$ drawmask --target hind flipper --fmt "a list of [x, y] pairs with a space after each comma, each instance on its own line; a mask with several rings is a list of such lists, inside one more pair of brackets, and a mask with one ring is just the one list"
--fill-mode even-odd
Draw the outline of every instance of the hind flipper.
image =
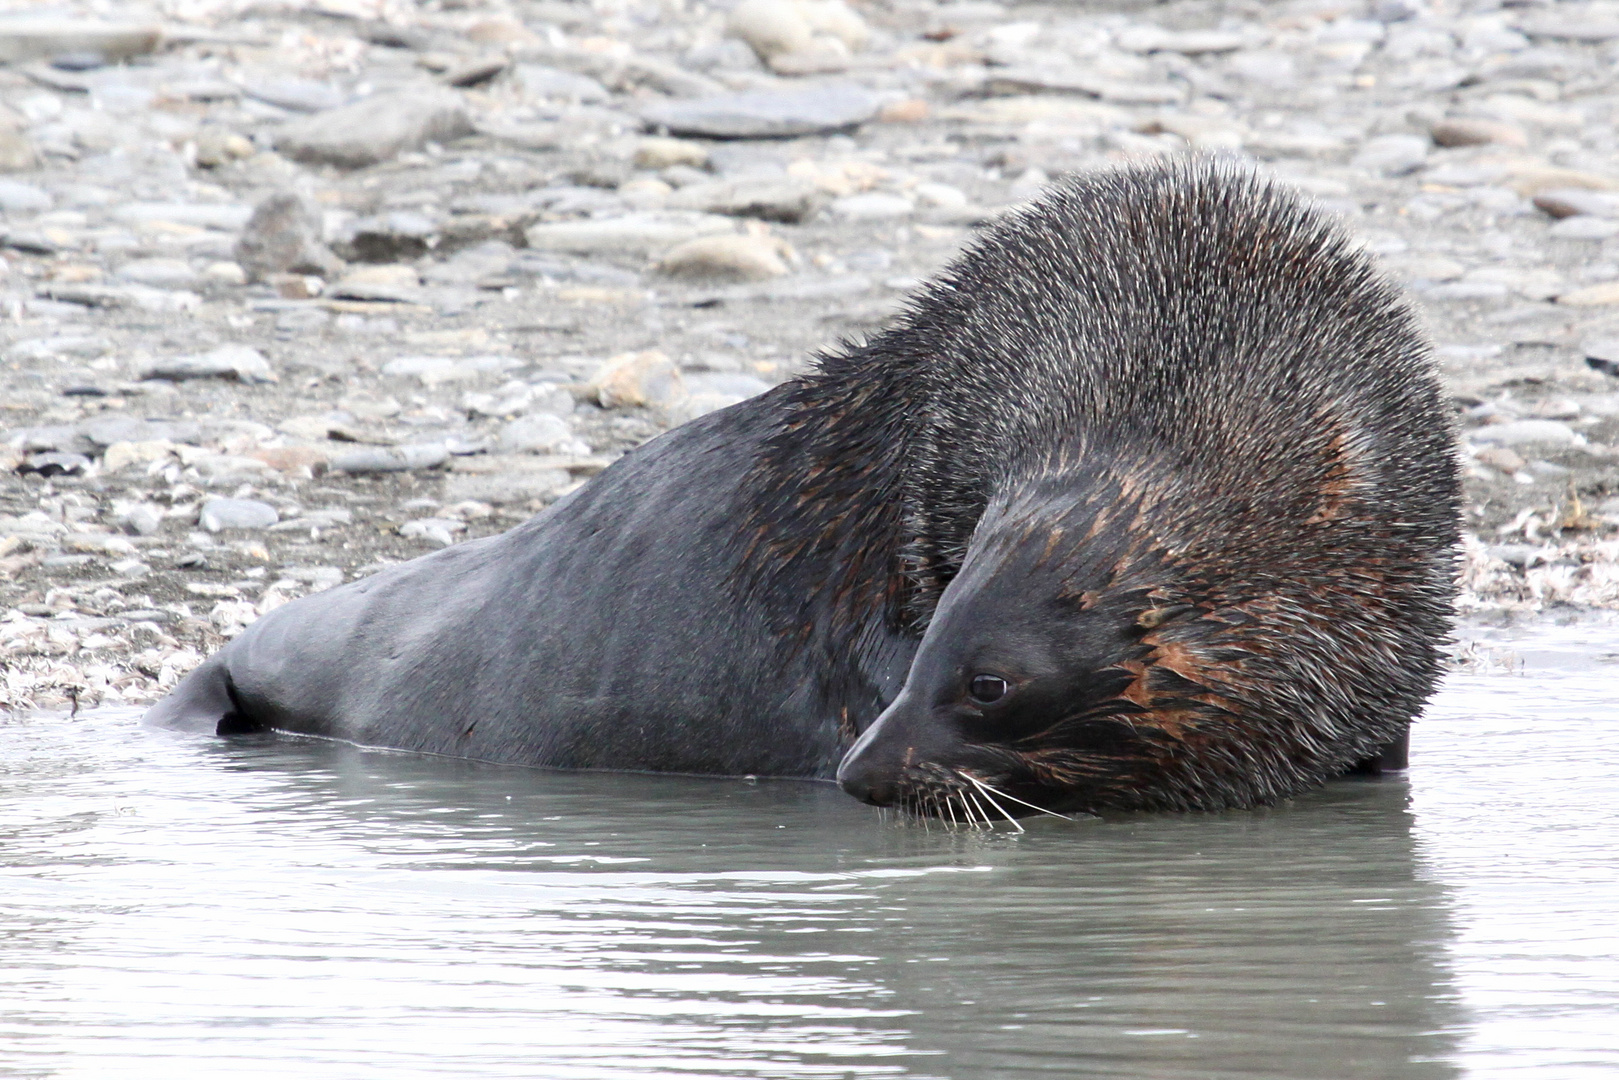
[[249, 721], [241, 714], [232, 687], [228, 669], [220, 656], [216, 654], [186, 676], [168, 696], [149, 709], [141, 719], [144, 724], [177, 730], [207, 734], [229, 735], [259, 730], [260, 726]]

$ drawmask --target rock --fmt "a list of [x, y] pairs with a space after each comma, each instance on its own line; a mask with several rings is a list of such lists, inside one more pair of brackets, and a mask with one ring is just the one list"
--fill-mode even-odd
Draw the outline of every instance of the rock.
[[1413, 135], [1384, 135], [1367, 140], [1352, 162], [1354, 166], [1386, 176], [1401, 176], [1414, 171], [1425, 162], [1428, 152], [1429, 141]]
[[1503, 445], [1487, 445], [1478, 449], [1474, 455], [1475, 459], [1484, 464], [1511, 475], [1523, 469], [1526, 463], [1522, 457], [1512, 450]]
[[670, 211], [636, 213], [614, 218], [539, 223], [527, 229], [525, 235], [529, 247], [540, 251], [561, 252], [583, 255], [648, 257], [683, 242], [703, 236], [731, 233], [736, 230], [736, 224], [726, 217], [692, 212]]
[[454, 534], [466, 530], [466, 523], [457, 519], [443, 518], [424, 518], [404, 522], [399, 529], [400, 536], [411, 538], [420, 538], [430, 540], [443, 546], [449, 546], [455, 542]]
[[66, 474], [75, 475], [85, 472], [91, 465], [90, 459], [82, 454], [67, 452], [45, 452], [28, 455], [17, 469], [20, 473], [37, 473], [46, 477]]
[[140, 378], [178, 381], [195, 378], [232, 378], [244, 383], [265, 383], [278, 381], [278, 377], [262, 353], [251, 347], [243, 345], [223, 345], [205, 354], [177, 357], [155, 362], [142, 370]]
[[181, 288], [196, 284], [199, 278], [198, 273], [185, 260], [170, 258], [148, 258], [132, 260], [119, 267], [115, 275], [120, 279], [161, 288]]
[[330, 278], [341, 270], [342, 262], [323, 244], [321, 214], [312, 201], [291, 192], [268, 196], [254, 208], [234, 247], [234, 258], [250, 280], [259, 281], [280, 273], [314, 274]]
[[586, 75], [536, 64], [519, 64], [513, 71], [512, 80], [519, 86], [526, 98], [570, 102], [578, 104], [598, 104], [608, 101], [612, 95], [601, 82]]
[[1551, 226], [1548, 230], [1549, 236], [1561, 239], [1596, 241], [1607, 240], [1619, 234], [1619, 220], [1612, 220], [1581, 215], [1565, 219]]
[[546, 413], [534, 413], [514, 420], [503, 427], [498, 440], [500, 450], [506, 453], [589, 455], [589, 446], [577, 439], [568, 423], [560, 417]]
[[1461, 147], [1492, 144], [1520, 147], [1527, 146], [1527, 136], [1522, 128], [1502, 122], [1483, 119], [1453, 117], [1438, 121], [1431, 128], [1431, 138], [1436, 145], [1443, 147]]
[[444, 497], [448, 500], [473, 500], [499, 505], [547, 499], [573, 484], [574, 480], [569, 471], [554, 464], [558, 459], [527, 456], [491, 455], [478, 462], [483, 471], [470, 473], [454, 472], [444, 480]]
[[49, 58], [68, 53], [97, 53], [107, 61], [114, 62], [153, 52], [162, 40], [162, 32], [156, 25], [132, 23], [110, 23], [51, 16], [26, 17], [9, 16], [0, 18], [0, 64]]
[[1557, 303], [1570, 306], [1601, 306], [1619, 304], [1619, 281], [1609, 281], [1567, 292], [1557, 297]]
[[29, 171], [39, 166], [40, 158], [33, 142], [25, 133], [8, 127], [0, 126], [0, 173]]
[[1248, 42], [1244, 35], [1233, 32], [1213, 30], [1172, 31], [1153, 26], [1134, 26], [1121, 31], [1115, 38], [1118, 47], [1133, 53], [1174, 52], [1186, 55], [1200, 55], [1230, 52], [1240, 49]]
[[233, 261], [220, 260], [209, 263], [202, 271], [201, 276], [205, 283], [214, 285], [237, 286], [246, 284], [248, 279], [245, 271], [241, 265]]
[[252, 209], [240, 204], [132, 202], [118, 206], [114, 211], [114, 217], [125, 223], [149, 228], [176, 225], [232, 232], [244, 228], [251, 219]]
[[1619, 219], [1619, 194], [1576, 188], [1554, 188], [1538, 192], [1532, 199], [1535, 206], [1555, 218], [1562, 219], [1581, 215]]
[[1570, 446], [1583, 445], [1585, 440], [1566, 424], [1558, 421], [1541, 419], [1527, 419], [1506, 422], [1472, 430], [1468, 434], [1473, 442], [1492, 444], [1507, 447], [1532, 444], [1558, 446]]
[[114, 520], [120, 525], [137, 535], [146, 536], [154, 535], [161, 531], [163, 519], [163, 510], [158, 506], [147, 501], [129, 506], [115, 515]]
[[825, 203], [825, 197], [815, 184], [792, 178], [771, 179], [763, 178], [694, 184], [684, 188], [666, 200], [668, 208], [695, 210], [710, 213], [788, 223], [800, 223], [812, 216]]
[[797, 57], [797, 63], [789, 62], [785, 67], [812, 67], [805, 62], [813, 58], [831, 60], [864, 47], [870, 33], [863, 19], [842, 0], [744, 0], [732, 10], [727, 22], [727, 32], [747, 42], [761, 60], [782, 71], [776, 61], [786, 57]]
[[288, 446], [253, 450], [248, 456], [255, 458], [278, 472], [287, 473], [297, 473], [306, 470], [312, 475], [317, 475], [325, 470], [329, 462], [329, 455], [318, 447]]
[[1601, 42], [1619, 39], [1619, 19], [1564, 10], [1548, 11], [1520, 17], [1515, 24], [1516, 28], [1530, 37], [1558, 39], [1585, 42]]
[[658, 263], [659, 270], [669, 276], [726, 281], [757, 281], [785, 275], [789, 272], [787, 259], [791, 257], [791, 248], [779, 238], [750, 235], [728, 235], [698, 238], [678, 245], [666, 253]]
[[603, 408], [612, 408], [674, 405], [687, 395], [680, 371], [667, 355], [656, 349], [616, 355], [603, 363], [586, 387], [586, 392], [593, 396]]
[[78, 431], [96, 448], [107, 448], [119, 442], [138, 442], [169, 439], [173, 434], [173, 429], [167, 424], [143, 420], [126, 414], [108, 413], [86, 421], [78, 426]]
[[316, 113], [341, 107], [350, 101], [349, 95], [330, 84], [300, 77], [277, 74], [246, 78], [239, 84], [243, 93], [252, 98], [295, 112]]
[[638, 169], [659, 170], [675, 166], [702, 168], [708, 164], [709, 150], [700, 144], [678, 139], [658, 137], [645, 137], [637, 145], [633, 161]]
[[487, 56], [475, 58], [447, 69], [442, 77], [446, 85], [458, 88], [464, 88], [482, 85], [507, 70], [511, 63], [505, 56]]
[[199, 524], [208, 531], [215, 533], [225, 530], [252, 530], [265, 529], [278, 523], [280, 518], [276, 508], [259, 500], [231, 498], [211, 498], [203, 503], [199, 516]]
[[336, 249], [343, 257], [359, 261], [387, 263], [419, 258], [434, 248], [440, 236], [439, 222], [435, 217], [413, 210], [398, 210], [353, 221], [336, 244]]
[[284, 125], [276, 134], [276, 149], [296, 160], [357, 168], [389, 160], [404, 151], [419, 149], [429, 141], [444, 142], [472, 133], [473, 127], [462, 98], [453, 91], [412, 90], [381, 94]]
[[118, 441], [107, 446], [103, 458], [103, 470], [109, 473], [115, 473], [132, 466], [144, 468], [154, 461], [166, 459], [175, 453], [177, 445], [168, 439], [157, 438], [137, 441]]
[[252, 142], [238, 133], [218, 128], [205, 128], [197, 134], [195, 141], [196, 153], [196, 162], [199, 167], [212, 169], [251, 157], [256, 152]]
[[22, 339], [12, 344], [6, 351], [6, 355], [12, 358], [39, 359], [68, 356], [91, 359], [104, 355], [112, 349], [112, 340], [100, 335], [67, 334], [41, 338]]
[[966, 194], [958, 188], [947, 184], [932, 182], [923, 182], [916, 185], [911, 192], [922, 206], [940, 209], [953, 210], [966, 208], [970, 203]]
[[486, 355], [461, 358], [430, 356], [414, 356], [398, 357], [383, 364], [380, 370], [383, 375], [394, 377], [414, 377], [430, 388], [442, 383], [476, 379], [491, 374], [496, 374], [523, 366], [521, 361], [508, 356]]
[[835, 216], [848, 220], [875, 220], [907, 216], [915, 210], [915, 205], [911, 200], [897, 194], [878, 192], [869, 192], [835, 199], [829, 208]]
[[30, 213], [48, 210], [55, 204], [50, 194], [35, 185], [13, 180], [0, 179], [0, 209], [8, 213]]
[[414, 444], [389, 447], [369, 447], [347, 451], [333, 455], [329, 463], [330, 469], [353, 474], [397, 472], [434, 468], [444, 464], [449, 457], [448, 451], [443, 444]]
[[654, 105], [643, 110], [643, 121], [655, 128], [663, 128], [672, 134], [716, 138], [774, 138], [835, 133], [850, 130], [874, 118], [883, 101], [864, 87], [846, 83], [835, 83], [813, 88], [780, 91], [758, 90]]

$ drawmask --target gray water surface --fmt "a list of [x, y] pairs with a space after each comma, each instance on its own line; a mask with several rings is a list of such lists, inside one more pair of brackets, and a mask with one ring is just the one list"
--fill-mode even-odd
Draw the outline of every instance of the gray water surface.
[[312, 1077], [767, 1078], [984, 1077], [1275, 1078], [1614, 1077], [1619, 1070], [1619, 634], [1612, 625], [1484, 635], [1506, 664], [1452, 677], [1416, 731], [1409, 777], [1341, 781], [1289, 804], [1260, 812], [1025, 823], [1029, 831], [955, 832], [888, 823], [825, 784], [543, 773], [281, 738], [219, 741], [141, 729], [130, 712], [0, 723], [0, 1075], [78, 1077]]

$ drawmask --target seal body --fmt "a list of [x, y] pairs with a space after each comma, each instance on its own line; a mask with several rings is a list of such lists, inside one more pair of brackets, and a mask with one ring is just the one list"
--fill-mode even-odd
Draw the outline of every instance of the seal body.
[[583, 489], [508, 534], [462, 545], [272, 611], [190, 676], [150, 719], [203, 730], [284, 729], [389, 746], [531, 765], [831, 777], [868, 802], [971, 817], [997, 795], [1005, 809], [1223, 808], [1274, 802], [1396, 747], [1436, 681], [1451, 597], [1459, 495], [1451, 429], [1424, 341], [1396, 295], [1330, 222], [1247, 174], [1210, 164], [1185, 164], [1102, 173], [1058, 188], [987, 232], [886, 331], [766, 395], [683, 426], [627, 456]]

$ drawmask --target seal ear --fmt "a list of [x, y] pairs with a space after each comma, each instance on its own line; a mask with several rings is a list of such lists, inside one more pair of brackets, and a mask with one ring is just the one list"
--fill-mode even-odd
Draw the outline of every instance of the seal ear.
[[1175, 616], [1193, 609], [1193, 605], [1186, 604], [1150, 608], [1144, 611], [1135, 619], [1135, 627], [1146, 630], [1156, 629]]

